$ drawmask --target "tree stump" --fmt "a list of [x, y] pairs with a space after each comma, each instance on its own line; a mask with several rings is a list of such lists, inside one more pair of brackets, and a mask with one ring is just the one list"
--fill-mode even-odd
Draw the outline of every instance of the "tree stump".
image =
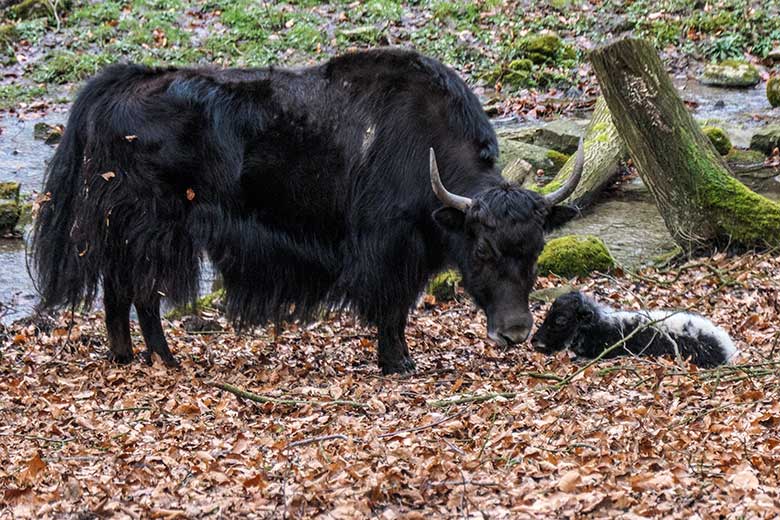
[[731, 176], [724, 161], [698, 126], [680, 98], [655, 50], [647, 41], [625, 38], [595, 49], [591, 54], [591, 60], [614, 123], [639, 173], [652, 195], [673, 238], [686, 251], [707, 250], [728, 245], [747, 247], [780, 245], [780, 205], [753, 192]]

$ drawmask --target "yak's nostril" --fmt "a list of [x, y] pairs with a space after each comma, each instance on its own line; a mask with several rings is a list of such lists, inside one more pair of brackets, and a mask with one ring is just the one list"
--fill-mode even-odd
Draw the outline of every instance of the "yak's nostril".
[[500, 333], [494, 330], [488, 330], [488, 337], [498, 345], [502, 347], [507, 345], [507, 341], [505, 337]]
[[530, 333], [530, 328], [525, 326], [515, 326], [500, 332], [500, 334], [504, 337], [508, 343], [513, 344], [521, 343], [525, 341], [528, 337]]

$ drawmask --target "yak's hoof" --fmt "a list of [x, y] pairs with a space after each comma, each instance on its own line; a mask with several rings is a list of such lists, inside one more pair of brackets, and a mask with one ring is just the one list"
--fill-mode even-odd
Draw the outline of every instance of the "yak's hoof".
[[155, 352], [160, 356], [160, 358], [167, 367], [172, 368], [178, 368], [180, 365], [176, 358], [172, 354], [170, 351], [160, 352], [155, 351], [147, 349], [141, 355], [143, 360], [146, 364], [151, 366], [153, 363], [152, 353]]
[[134, 357], [132, 351], [128, 353], [124, 353], [118, 354], [109, 350], [108, 357], [107, 355], [109, 361], [122, 365], [125, 365], [131, 363]]
[[400, 374], [408, 374], [414, 372], [416, 369], [416, 365], [413, 359], [409, 356], [406, 356], [398, 360], [381, 362], [380, 364], [383, 375]]

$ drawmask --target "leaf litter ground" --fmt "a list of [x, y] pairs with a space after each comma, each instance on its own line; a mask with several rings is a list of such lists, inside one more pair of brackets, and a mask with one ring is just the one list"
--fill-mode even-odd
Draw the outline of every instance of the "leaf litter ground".
[[[615, 306], [693, 308], [727, 329], [742, 352], [735, 366], [707, 372], [669, 360], [614, 359], [585, 368], [564, 353], [547, 358], [525, 345], [503, 350], [485, 342], [484, 318], [466, 298], [439, 304], [428, 298], [412, 315], [406, 336], [419, 370], [409, 378], [379, 376], [372, 333], [344, 313], [307, 327], [291, 326], [275, 335], [272, 328], [241, 335], [225, 332], [187, 333], [178, 321], [167, 328], [172, 347], [183, 364], [180, 370], [137, 363], [124, 367], [107, 363], [105, 335], [99, 314], [76, 316], [68, 341], [67, 315], [50, 329], [18, 324], [4, 331], [0, 367], [0, 477], [2, 518], [92, 517], [141, 518], [195, 518], [206, 517], [443, 518], [660, 517], [667, 518], [772, 517], [780, 507], [780, 410], [776, 348], [780, 335], [780, 261], [772, 255], [748, 255], [694, 260], [681, 267], [578, 279], [584, 290]], [[269, 398], [263, 404], [243, 399], [215, 385], [228, 385]], [[540, 278], [538, 288], [560, 286], [566, 280]], [[533, 311], [540, 320], [548, 305], [536, 303]], [[134, 328], [136, 348], [142, 347], [139, 331]]]

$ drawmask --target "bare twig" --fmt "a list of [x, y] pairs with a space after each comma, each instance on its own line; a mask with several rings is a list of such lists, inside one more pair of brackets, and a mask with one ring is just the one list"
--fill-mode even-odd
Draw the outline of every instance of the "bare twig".
[[431, 400], [426, 402], [428, 405], [434, 407], [445, 407], [460, 404], [482, 402], [498, 398], [512, 399], [517, 396], [517, 392], [496, 392], [487, 394], [464, 396], [453, 399]]
[[437, 426], [444, 423], [454, 419], [464, 414], [466, 411], [465, 409], [450, 416], [445, 417], [437, 421], [418, 427], [408, 429], [398, 430], [381, 434], [377, 438], [385, 438], [390, 437], [404, 433], [412, 433], [420, 431]]
[[339, 434], [333, 434], [331, 435], [326, 435], [315, 437], [308, 438], [292, 442], [287, 445], [286, 448], [298, 447], [310, 444], [332, 440], [340, 440], [347, 441], [351, 439], [345, 435]]
[[304, 406], [304, 405], [319, 406], [334, 406], [343, 405], [358, 408], [368, 408], [367, 404], [355, 401], [345, 400], [318, 401], [312, 400], [305, 400], [286, 398], [277, 398], [255, 394], [226, 383], [211, 382], [210, 385], [232, 393], [239, 397], [260, 403], [269, 403], [281, 405]]

